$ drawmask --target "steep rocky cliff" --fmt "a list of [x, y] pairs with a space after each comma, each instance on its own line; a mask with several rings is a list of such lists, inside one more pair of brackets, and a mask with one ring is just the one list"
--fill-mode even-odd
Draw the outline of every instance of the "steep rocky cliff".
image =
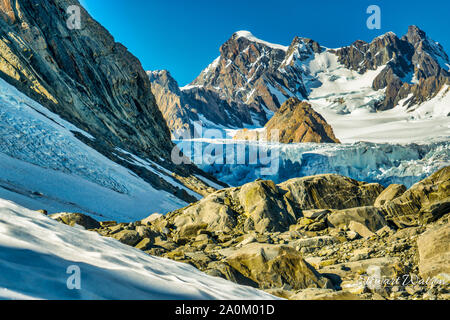
[[[0, 76], [18, 89], [56, 114], [90, 135], [92, 139], [76, 133], [78, 138], [116, 162], [132, 170], [142, 178], [157, 188], [166, 190], [186, 200], [193, 200], [192, 196], [170, 183], [162, 170], [158, 170], [157, 165], [153, 168], [157, 173], [142, 168], [134, 163], [127, 152], [151, 161], [183, 177], [190, 177], [194, 173], [203, 174], [193, 166], [174, 166], [170, 160], [170, 155], [173, 148], [169, 130], [151, 92], [150, 82], [138, 59], [128, 52], [124, 46], [114, 41], [113, 37], [84, 10], [76, 0], [20, 0], [16, 1], [6, 0], [0, 2]], [[68, 28], [67, 22], [71, 13], [67, 9], [72, 5], [79, 6], [81, 15], [81, 29]], [[205, 184], [193, 177], [201, 189]]]

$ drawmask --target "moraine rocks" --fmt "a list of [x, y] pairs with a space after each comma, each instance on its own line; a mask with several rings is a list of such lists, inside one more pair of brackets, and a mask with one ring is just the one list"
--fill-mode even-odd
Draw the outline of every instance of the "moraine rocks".
[[[93, 230], [104, 236], [111, 237], [152, 255], [160, 256], [192, 265], [209, 275], [223, 278], [233, 282], [258, 288], [287, 299], [315, 300], [390, 299], [449, 299], [449, 258], [448, 236], [450, 212], [446, 211], [429, 219], [423, 219], [423, 209], [444, 202], [449, 182], [448, 168], [444, 168], [402, 194], [403, 187], [393, 186], [386, 189], [378, 185], [355, 181], [338, 175], [323, 175], [296, 179], [277, 185], [270, 181], [256, 181], [238, 188], [231, 188], [218, 191], [198, 202], [164, 216], [155, 214], [141, 221], [130, 223], [105, 222]], [[396, 224], [392, 214], [395, 207], [399, 206], [398, 216], [402, 216], [405, 210], [401, 203], [411, 210], [406, 212], [415, 222], [414, 226]], [[381, 206], [373, 206], [380, 197], [386, 202]], [[59, 219], [63, 223], [74, 224], [67, 220]], [[417, 206], [415, 212], [411, 208], [411, 203]], [[382, 286], [376, 283], [386, 281]]]

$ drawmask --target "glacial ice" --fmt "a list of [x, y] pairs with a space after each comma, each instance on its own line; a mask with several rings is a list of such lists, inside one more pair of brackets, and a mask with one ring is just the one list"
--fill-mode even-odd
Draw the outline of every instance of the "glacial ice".
[[[446, 141], [438, 141], [427, 144], [396, 144], [361, 142], [346, 144], [317, 144], [313, 143], [291, 144], [259, 144], [255, 142], [243, 142], [230, 140], [208, 141], [204, 140], [194, 141], [175, 141], [185, 150], [194, 146], [193, 142], [197, 143], [206, 155], [205, 150], [216, 150], [217, 154], [207, 157], [194, 159], [194, 152], [191, 153], [191, 160], [197, 164], [200, 168], [232, 186], [241, 185], [259, 178], [272, 180], [278, 183], [292, 178], [329, 173], [334, 173], [348, 176], [356, 180], [380, 183], [385, 186], [394, 183], [400, 183], [409, 187], [443, 167], [450, 165], [450, 143]], [[257, 148], [259, 152], [269, 148], [268, 157], [279, 155], [277, 163], [280, 167], [274, 174], [264, 175], [262, 170], [270, 166], [267, 160], [263, 164], [258, 160], [255, 165], [250, 161], [249, 154], [252, 148]], [[238, 157], [243, 157], [243, 153], [234, 156], [234, 161], [226, 161], [226, 150], [233, 150], [237, 153], [245, 148], [245, 162], [237, 162]], [[212, 164], [210, 159], [222, 159]]]

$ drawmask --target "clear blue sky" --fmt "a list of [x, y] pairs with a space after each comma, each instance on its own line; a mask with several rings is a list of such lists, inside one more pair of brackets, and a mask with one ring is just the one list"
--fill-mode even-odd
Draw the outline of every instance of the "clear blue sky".
[[[109, 30], [117, 41], [121, 42], [135, 55], [140, 59], [145, 70], [168, 69], [181, 85], [189, 83], [211, 62], [219, 55], [219, 48], [236, 30], [249, 30], [257, 37], [270, 42], [289, 45], [295, 35], [314, 39], [322, 45], [332, 48], [347, 45], [358, 39], [370, 41], [375, 37], [390, 30], [400, 36], [406, 33], [408, 26], [414, 24], [426, 31], [430, 37], [442, 44], [450, 55], [450, 1], [446, 0], [316, 0], [144, 0], [80, 0], [92, 16]], [[382, 19], [382, 30], [369, 30], [366, 26], [366, 21], [369, 16], [366, 12], [367, 7], [373, 4], [380, 6]]]

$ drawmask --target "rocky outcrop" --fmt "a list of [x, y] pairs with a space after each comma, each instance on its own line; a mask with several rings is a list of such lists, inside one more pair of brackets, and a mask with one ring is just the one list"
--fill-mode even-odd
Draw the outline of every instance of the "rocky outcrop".
[[450, 190], [450, 166], [440, 170], [428, 178], [416, 184], [400, 196], [393, 200], [386, 203], [382, 208], [387, 212], [387, 216], [390, 221], [399, 227], [414, 226], [423, 223], [429, 223], [435, 221], [445, 214], [449, 212]]
[[288, 196], [303, 209], [307, 210], [312, 209], [345, 209], [366, 206], [372, 206], [377, 198], [384, 189], [384, 187], [378, 184], [360, 182], [343, 176], [332, 174], [326, 174], [309, 177], [299, 178], [289, 180], [279, 185], [281, 189], [288, 191]]
[[308, 142], [319, 143], [341, 143], [335, 136], [332, 128], [321, 115], [314, 111], [309, 103], [303, 102], [296, 98], [291, 98], [286, 101], [265, 126], [264, 131], [256, 130], [252, 131], [246, 130], [239, 131], [233, 138], [236, 140], [258, 140], [277, 141], [283, 143], [304, 143]]
[[272, 140], [271, 132], [278, 130], [280, 137], [280, 142], [285, 143], [316, 142], [314, 143], [341, 143], [335, 136], [332, 128], [321, 115], [314, 111], [311, 105], [306, 102], [302, 102], [296, 98], [291, 98], [285, 102], [266, 125], [265, 127], [268, 134], [268, 139]]

